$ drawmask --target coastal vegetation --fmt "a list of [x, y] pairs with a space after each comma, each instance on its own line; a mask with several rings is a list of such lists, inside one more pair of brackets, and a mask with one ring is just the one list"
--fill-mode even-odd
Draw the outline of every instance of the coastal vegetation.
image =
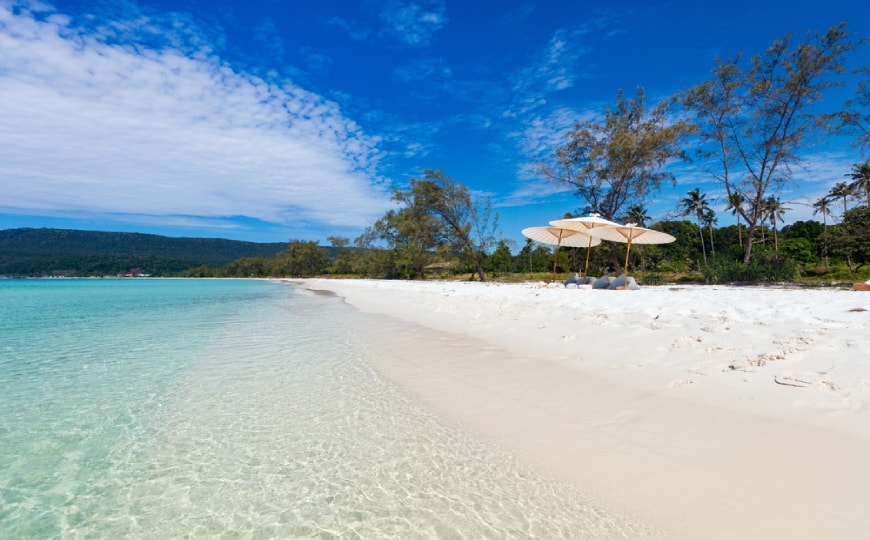
[[[567, 188], [582, 202], [579, 209], [562, 217], [596, 213], [609, 220], [640, 224], [675, 236], [673, 244], [636, 246], [627, 263], [640, 282], [657, 283], [685, 280], [709, 283], [783, 281], [852, 282], [870, 277], [870, 160], [856, 163], [816, 202], [786, 198], [806, 151], [823, 136], [838, 134], [862, 152], [870, 145], [870, 80], [860, 80], [852, 96], [839, 105], [825, 100], [830, 89], [841, 86], [849, 52], [868, 43], [847, 32], [845, 23], [823, 32], [783, 36], [762, 53], [745, 60], [741, 55], [717, 60], [709, 79], [651, 106], [641, 85], [632, 99], [619, 90], [614, 107], [580, 120], [536, 167], [537, 174], [563, 190]], [[521, 247], [501, 236], [492, 202], [438, 169], [425, 169], [422, 176], [392, 190], [393, 207], [355, 239], [328, 236], [329, 247], [307, 240], [262, 244], [212, 239], [170, 239], [153, 235], [26, 229], [0, 231], [0, 275], [142, 275], [202, 277], [347, 276], [390, 278], [463, 277], [469, 279], [527, 280], [578, 271], [587, 254], [583, 248], [554, 249], [528, 240]], [[716, 186], [707, 193], [693, 186], [668, 214], [652, 224], [646, 208], [665, 184], [689, 183], [677, 173], [689, 171], [701, 185]], [[626, 245], [607, 242], [589, 253], [590, 274], [621, 274]], [[794, 205], [807, 205], [820, 220], [799, 221], [783, 226]], [[737, 223], [720, 227], [715, 208], [723, 208]], [[855, 73], [870, 74], [870, 67], [862, 66]]]
[[[478, 262], [457, 250], [424, 250], [411, 254], [404, 252], [408, 244], [398, 233], [393, 247], [353, 246], [347, 238], [330, 237], [331, 246], [321, 246], [315, 241], [295, 240], [278, 244], [256, 244], [208, 239], [180, 239], [148, 235], [151, 252], [139, 252], [135, 242], [124, 244], [109, 240], [125, 233], [101, 233], [46, 229], [0, 230], [0, 276], [88, 276], [145, 275], [168, 277], [346, 277], [428, 279], [479, 279]], [[829, 213], [822, 213], [823, 221], [797, 221], [778, 230], [775, 241], [772, 230], [782, 218], [767, 214], [751, 238], [739, 225], [714, 227], [715, 220], [674, 219], [649, 224], [650, 228], [672, 234], [677, 240], [671, 244], [634, 246], [630, 254], [631, 273], [644, 285], [680, 282], [713, 283], [753, 282], [849, 283], [870, 278], [870, 206], [857, 204], [834, 221]], [[501, 240], [478, 261], [487, 279], [499, 281], [523, 281], [552, 279], [553, 265], [560, 276], [582, 271], [586, 256], [586, 248], [562, 248], [554, 262], [555, 249], [529, 240], [516, 251], [510, 242]], [[590, 275], [613, 275], [622, 271], [607, 249], [590, 249]], [[90, 253], [85, 243], [72, 252], [67, 239], [79, 237], [96, 240], [104, 236], [103, 247]], [[224, 246], [222, 260], [208, 249], [187, 253], [184, 259], [175, 258], [179, 250], [193, 245]], [[26, 238], [33, 242], [28, 248], [30, 257], [19, 251], [9, 251], [9, 237]], [[755, 247], [750, 264], [743, 264], [744, 244], [751, 241]], [[644, 207], [632, 207], [622, 219], [645, 217]], [[247, 255], [230, 261], [225, 257], [236, 250], [247, 250]], [[625, 244], [613, 244], [618, 257], [625, 257]], [[257, 254], [272, 250], [273, 256]], [[108, 244], [116, 246], [112, 251], [104, 246]]]
[[0, 230], [0, 275], [21, 276], [80, 276], [129, 274], [172, 275], [196, 266], [223, 267], [242, 257], [272, 257], [288, 248], [286, 243], [255, 243], [212, 238], [172, 238], [149, 234], [54, 229], [48, 228], [21, 228]]

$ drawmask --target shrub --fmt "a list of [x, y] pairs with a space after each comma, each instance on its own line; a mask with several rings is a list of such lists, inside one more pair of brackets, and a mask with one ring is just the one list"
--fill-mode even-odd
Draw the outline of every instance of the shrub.
[[705, 283], [747, 282], [751, 283], [793, 281], [799, 276], [798, 267], [794, 262], [783, 255], [764, 253], [753, 256], [749, 264], [744, 265], [734, 252], [728, 253], [718, 253], [708, 259], [708, 265], [703, 272]]

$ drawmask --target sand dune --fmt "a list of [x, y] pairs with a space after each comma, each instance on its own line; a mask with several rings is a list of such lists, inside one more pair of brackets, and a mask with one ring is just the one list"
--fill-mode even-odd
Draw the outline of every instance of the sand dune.
[[638, 291], [607, 291], [540, 288], [537, 284], [499, 284], [357, 280], [305, 280], [309, 290], [331, 290], [362, 311], [388, 317], [373, 317], [373, 338], [395, 351], [375, 367], [444, 414], [505, 443], [544, 471], [592, 490], [614, 507], [658, 526], [679, 538], [864, 538], [870, 524], [870, 376], [870, 292], [715, 286], [646, 287]]

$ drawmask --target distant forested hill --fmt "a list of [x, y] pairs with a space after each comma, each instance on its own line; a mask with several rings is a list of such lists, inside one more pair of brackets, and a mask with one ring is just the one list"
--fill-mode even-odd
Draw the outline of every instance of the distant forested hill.
[[199, 266], [222, 267], [240, 258], [255, 257], [270, 258], [287, 249], [288, 243], [259, 243], [207, 238], [176, 238], [147, 234], [86, 231], [78, 230], [20, 228], [0, 230], [0, 275], [30, 276], [41, 275], [113, 275], [137, 270], [152, 275], [168, 274]]

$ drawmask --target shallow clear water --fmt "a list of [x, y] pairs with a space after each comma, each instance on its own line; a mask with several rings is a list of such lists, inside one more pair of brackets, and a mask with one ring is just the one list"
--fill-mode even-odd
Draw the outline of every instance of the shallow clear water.
[[495, 446], [438, 419], [370, 369], [367, 360], [382, 352], [358, 338], [367, 325], [364, 318], [335, 298], [318, 296], [284, 283], [235, 280], [0, 280], [0, 538], [162, 537], [473, 538], [599, 538], [652, 536], [651, 530], [598, 509], [576, 489], [535, 475]]

